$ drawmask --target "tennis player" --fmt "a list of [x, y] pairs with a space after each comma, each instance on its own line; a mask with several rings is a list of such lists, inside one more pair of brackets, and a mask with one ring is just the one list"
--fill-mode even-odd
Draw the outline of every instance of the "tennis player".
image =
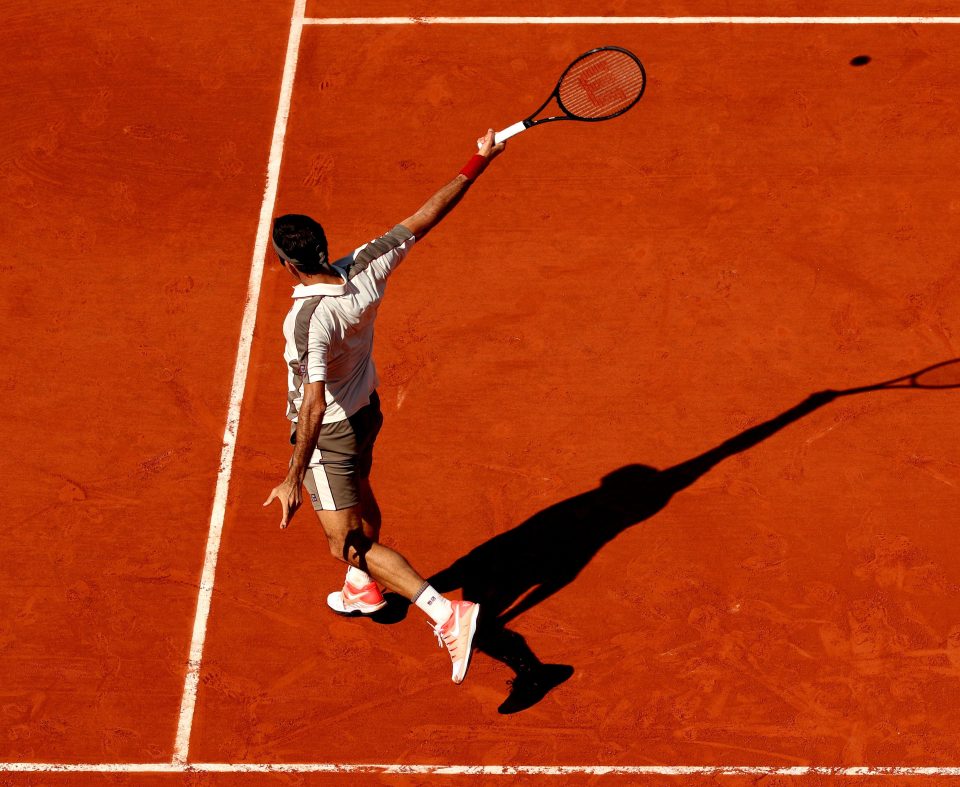
[[274, 220], [272, 239], [276, 253], [297, 284], [293, 290], [293, 304], [284, 321], [285, 359], [288, 371], [288, 418], [293, 424], [291, 440], [294, 446], [288, 474], [271, 492], [263, 506], [277, 500], [282, 508], [281, 528], [286, 528], [302, 501], [301, 485], [306, 487], [334, 557], [349, 564], [343, 588], [327, 597], [330, 608], [340, 615], [370, 615], [385, 606], [381, 585], [408, 598], [431, 618], [438, 641], [448, 649], [452, 662], [452, 680], [459, 684], [467, 673], [480, 605], [444, 598], [397, 552], [379, 543], [381, 515], [369, 481], [374, 443], [383, 421], [376, 389], [378, 380], [372, 356], [375, 318], [390, 275], [413, 247], [456, 205], [482, 171], [505, 147], [495, 143], [492, 128], [478, 141], [479, 149], [456, 177], [434, 194], [417, 212], [380, 237], [332, 264], [328, 260], [326, 236], [321, 225], [306, 215], [283, 215]]

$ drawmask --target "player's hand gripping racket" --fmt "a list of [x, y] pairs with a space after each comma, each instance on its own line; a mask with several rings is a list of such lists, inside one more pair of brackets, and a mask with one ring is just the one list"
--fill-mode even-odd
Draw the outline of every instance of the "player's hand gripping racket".
[[[634, 54], [620, 47], [608, 46], [591, 50], [578, 57], [565, 69], [554, 90], [539, 108], [527, 118], [496, 133], [494, 142], [498, 144], [533, 126], [560, 120], [572, 120], [593, 122], [611, 119], [625, 113], [637, 103], [643, 94], [646, 82], [644, 67]], [[554, 99], [562, 114], [537, 118]]]

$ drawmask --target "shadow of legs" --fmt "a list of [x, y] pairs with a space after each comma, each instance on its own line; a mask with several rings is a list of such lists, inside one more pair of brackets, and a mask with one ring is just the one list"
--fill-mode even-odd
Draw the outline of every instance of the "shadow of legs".
[[554, 688], [569, 679], [574, 672], [574, 667], [567, 665], [542, 663], [529, 647], [523, 636], [495, 622], [484, 626], [481, 616], [480, 630], [475, 641], [477, 649], [510, 667], [516, 674], [510, 682], [510, 693], [497, 710], [502, 714], [512, 714], [528, 709], [539, 702]]

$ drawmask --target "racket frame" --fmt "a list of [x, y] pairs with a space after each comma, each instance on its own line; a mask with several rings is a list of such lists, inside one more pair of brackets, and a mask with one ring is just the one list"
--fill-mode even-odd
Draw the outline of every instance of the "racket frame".
[[[566, 67], [557, 81], [556, 86], [539, 108], [527, 118], [500, 131], [495, 133], [495, 145], [533, 126], [555, 121], [568, 120], [583, 122], [597, 122], [609, 120], [624, 114], [634, 106], [644, 94], [647, 83], [646, 73], [643, 64], [635, 54], [624, 48], [610, 45], [594, 48], [580, 55]], [[594, 118], [588, 118], [575, 115], [566, 108], [560, 98], [560, 87], [569, 71], [582, 60], [600, 51], [617, 51], [625, 54], [631, 58], [639, 68], [643, 81], [640, 91], [631, 103], [625, 107], [612, 114]], [[548, 106], [554, 98], [563, 114], [539, 119], [534, 118]]]

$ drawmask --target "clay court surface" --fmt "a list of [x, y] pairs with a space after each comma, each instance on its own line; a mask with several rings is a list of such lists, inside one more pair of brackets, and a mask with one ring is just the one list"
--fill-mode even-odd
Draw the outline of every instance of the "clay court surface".
[[[260, 508], [289, 461], [280, 322], [289, 305], [289, 278], [270, 256], [263, 272], [194, 709], [184, 714], [183, 698], [228, 409], [291, 29], [292, 2], [21, 3], [5, 10], [0, 175], [3, 244], [0, 373], [4, 534], [0, 556], [0, 785], [684, 784], [689, 785], [946, 785], [960, 770], [960, 555], [957, 531], [959, 390], [878, 390], [808, 401], [816, 391], [867, 386], [960, 356], [960, 68], [958, 24], [311, 24], [329, 17], [458, 15], [941, 14], [942, 3], [756, 4], [573, 2], [308, 2], [272, 213], [309, 212], [324, 222], [334, 255], [344, 254], [408, 216], [467, 160], [478, 132], [514, 123], [538, 105], [572, 57], [601, 43], [625, 46], [643, 58], [650, 84], [635, 110], [606, 124], [554, 123], [516, 137], [457, 209], [397, 270], [380, 316], [376, 354], [385, 416], [373, 478], [384, 514], [384, 537], [427, 576], [468, 563], [473, 591], [509, 606], [539, 591], [507, 624], [543, 662], [572, 665], [574, 675], [525, 712], [500, 715], [512, 670], [480, 649], [462, 686], [449, 683], [449, 663], [416, 609], [394, 625], [332, 617], [323, 600], [343, 580], [308, 509], [281, 533], [278, 510]], [[520, 766], [521, 774], [318, 772], [310, 765]], [[663, 772], [599, 774], [600, 767], [663, 767]], [[303, 765], [293, 772], [240, 772], [243, 766]], [[169, 768], [186, 724], [187, 764]], [[531, 772], [537, 767], [584, 766], [583, 773]], [[91, 772], [54, 772], [83, 763]]]

